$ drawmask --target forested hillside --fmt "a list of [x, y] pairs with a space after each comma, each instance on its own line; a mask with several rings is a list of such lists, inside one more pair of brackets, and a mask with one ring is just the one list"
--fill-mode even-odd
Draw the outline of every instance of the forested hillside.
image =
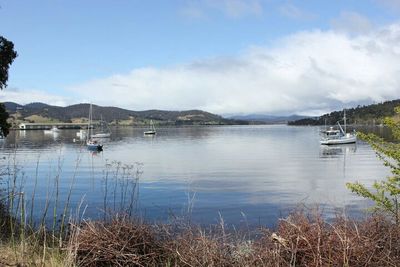
[[[395, 115], [394, 109], [396, 106], [400, 106], [400, 99], [396, 100], [388, 101], [381, 103], [363, 106], [358, 106], [354, 108], [346, 109], [346, 115], [348, 124], [360, 124], [364, 125], [371, 124], [378, 124], [382, 123], [383, 118], [390, 117]], [[343, 110], [341, 111], [336, 111], [323, 115], [319, 117], [312, 118], [308, 118], [292, 121], [287, 124], [292, 125], [322, 125], [326, 124], [331, 125], [343, 119]]]

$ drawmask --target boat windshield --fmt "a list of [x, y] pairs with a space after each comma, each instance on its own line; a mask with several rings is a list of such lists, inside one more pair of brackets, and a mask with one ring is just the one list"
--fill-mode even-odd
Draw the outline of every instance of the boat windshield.
[[338, 131], [328, 131], [327, 130], [326, 135], [330, 136], [334, 136], [339, 135], [340, 132]]

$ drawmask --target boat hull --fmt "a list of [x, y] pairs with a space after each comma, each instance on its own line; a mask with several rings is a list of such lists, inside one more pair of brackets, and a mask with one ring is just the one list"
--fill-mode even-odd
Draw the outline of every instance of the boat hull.
[[145, 130], [144, 135], [155, 135], [156, 133], [156, 131], [146, 131]]
[[94, 140], [89, 140], [88, 142], [87, 140], [86, 146], [87, 144], [87, 148], [88, 150], [97, 151], [102, 151], [103, 149], [103, 145]]
[[97, 151], [101, 151], [103, 150], [103, 146], [99, 144], [87, 144], [87, 148], [88, 150]]
[[108, 138], [112, 135], [109, 133], [97, 133], [99, 134], [94, 134], [90, 137], [95, 138]]
[[347, 144], [356, 143], [357, 139], [356, 136], [349, 136], [351, 137], [347, 137], [335, 139], [325, 139], [320, 141], [320, 144], [323, 145], [334, 145]]

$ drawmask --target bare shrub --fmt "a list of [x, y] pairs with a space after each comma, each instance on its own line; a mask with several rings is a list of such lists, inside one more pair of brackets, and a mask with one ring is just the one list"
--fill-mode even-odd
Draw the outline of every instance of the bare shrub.
[[398, 266], [400, 262], [400, 229], [394, 224], [383, 217], [379, 216], [374, 216], [364, 221], [352, 221], [342, 217], [337, 219], [333, 224], [329, 224], [324, 221], [320, 215], [308, 217], [303, 214], [294, 214], [281, 221], [274, 239], [279, 245], [279, 249], [275, 252], [279, 254], [280, 262], [292, 266]]
[[129, 220], [124, 216], [117, 216], [109, 222], [96, 222], [86, 221], [79, 225], [75, 233], [77, 235], [74, 240], [71, 251], [75, 251], [75, 255], [76, 263], [80, 266], [157, 266], [164, 256], [164, 252], [153, 230], [150, 226], [137, 221]]

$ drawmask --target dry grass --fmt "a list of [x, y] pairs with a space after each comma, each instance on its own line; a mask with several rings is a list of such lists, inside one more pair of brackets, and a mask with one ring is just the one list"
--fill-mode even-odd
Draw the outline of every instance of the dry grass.
[[25, 121], [31, 121], [37, 123], [41, 123], [60, 122], [59, 120], [46, 117], [45, 117], [38, 115], [30, 115], [32, 116], [24, 117]]
[[302, 214], [295, 214], [286, 219], [281, 221], [277, 230], [277, 234], [274, 236], [279, 246], [277, 251], [283, 263], [293, 266], [399, 266], [400, 262], [400, 228], [396, 225], [382, 217], [378, 216], [374, 216], [364, 221], [351, 221], [344, 218], [338, 218], [334, 223], [330, 224], [323, 221], [321, 216], [317, 215], [310, 218]]
[[30, 235], [21, 243], [4, 243], [0, 248], [0, 266], [241, 266], [396, 266], [400, 266], [400, 227], [381, 216], [373, 216], [361, 221], [352, 221], [345, 218], [338, 218], [334, 223], [328, 223], [318, 214], [310, 216], [300, 213], [296, 213], [281, 221], [273, 234], [269, 229], [254, 229], [253, 238], [249, 239], [249, 233], [243, 234], [236, 232], [226, 233], [221, 224], [207, 230], [203, 228], [184, 225], [151, 225], [123, 216], [116, 216], [110, 221], [87, 221], [71, 226], [70, 234], [61, 248], [41, 240], [47, 234], [39, 233]]
[[62, 250], [50, 248], [45, 248], [45, 250], [36, 248], [30, 245], [21, 243], [17, 244], [11, 244], [10, 243], [6, 244], [0, 245], [0, 266], [65, 266], [74, 266], [74, 264], [65, 254]]
[[232, 266], [231, 257], [231, 249], [229, 244], [223, 241], [223, 236], [218, 236], [206, 233], [200, 229], [188, 229], [174, 239], [165, 244], [165, 248], [169, 250], [169, 258], [170, 262], [178, 266]]
[[74, 235], [74, 240], [71, 249], [76, 262], [79, 266], [400, 266], [400, 230], [398, 226], [380, 216], [374, 216], [364, 221], [357, 222], [339, 218], [332, 224], [326, 223], [320, 215], [308, 216], [298, 213], [280, 221], [276, 233], [272, 233], [267, 229], [262, 229], [258, 237], [252, 240], [248, 239], [237, 233], [231, 234], [225, 234], [223, 229], [205, 231], [197, 227], [188, 227], [177, 232], [175, 227], [163, 225], [149, 225], [119, 217], [108, 223], [96, 222], [85, 222], [78, 227]]

